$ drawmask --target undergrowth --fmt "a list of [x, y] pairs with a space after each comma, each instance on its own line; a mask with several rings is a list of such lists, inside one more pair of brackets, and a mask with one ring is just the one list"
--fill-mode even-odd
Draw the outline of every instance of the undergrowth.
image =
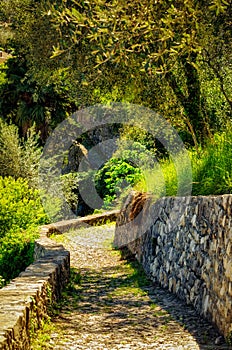
[[[191, 161], [192, 175], [192, 183], [188, 183], [192, 188], [192, 195], [211, 195], [230, 194], [232, 191], [232, 131], [231, 131], [213, 135], [211, 139], [207, 140], [206, 144], [198, 149], [199, 150], [192, 149], [188, 151], [189, 157]], [[135, 187], [137, 190], [150, 192], [154, 194], [158, 197], [167, 196], [174, 196], [178, 195], [178, 182], [181, 176], [185, 176], [186, 167], [182, 163], [181, 155], [177, 160], [178, 166], [182, 168], [182, 172], [177, 173], [174, 163], [169, 159], [161, 159], [159, 162], [159, 166], [157, 166], [151, 170], [145, 170], [145, 176]]]

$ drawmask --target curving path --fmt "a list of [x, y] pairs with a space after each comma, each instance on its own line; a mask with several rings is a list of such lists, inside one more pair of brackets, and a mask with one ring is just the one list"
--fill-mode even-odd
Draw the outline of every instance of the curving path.
[[[114, 226], [112, 225], [81, 229], [55, 237], [71, 251], [72, 282], [66, 292], [60, 307], [59, 314], [53, 318], [53, 322], [55, 327], [47, 344], [48, 348], [58, 350], [73, 350], [80, 349], [103, 350], [129, 349], [133, 350], [142, 349], [173, 349], [177, 350], [218, 349], [228, 349], [211, 325], [196, 315], [193, 309], [187, 306], [171, 294], [148, 281], [140, 269], [127, 261], [121, 259], [120, 253], [111, 248], [114, 232]], [[215, 346], [215, 340], [221, 344]]]

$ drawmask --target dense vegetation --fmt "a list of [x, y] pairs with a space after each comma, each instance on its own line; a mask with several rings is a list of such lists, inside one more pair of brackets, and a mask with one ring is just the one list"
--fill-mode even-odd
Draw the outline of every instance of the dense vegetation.
[[[192, 162], [192, 194], [197, 195], [231, 193], [232, 179], [232, 99], [231, 95], [232, 77], [231, 29], [232, 5], [231, 0], [214, 0], [207, 2], [188, 0], [169, 1], [95, 0], [91, 1], [61, 0], [3, 0], [0, 4], [0, 49], [9, 53], [11, 58], [0, 64], [0, 238], [0, 274], [6, 280], [16, 275], [18, 271], [31, 261], [32, 246], [35, 228], [46, 220], [40, 203], [38, 191], [38, 165], [43, 146], [54, 128], [75, 111], [98, 103], [127, 102], [145, 106], [159, 113], [177, 130], [187, 149]], [[62, 172], [62, 186], [67, 201], [75, 213], [79, 213], [78, 204], [81, 200], [78, 188], [83, 181], [93, 176], [98, 193], [103, 200], [103, 206], [107, 208], [118, 203], [117, 197], [123, 196], [130, 187], [154, 193], [158, 196], [177, 194], [177, 179], [175, 167], [164, 147], [153, 137], [140, 128], [124, 126], [119, 129], [120, 139], [116, 153], [97, 171], [80, 174], [74, 169]], [[83, 135], [77, 140], [89, 150], [93, 144]], [[133, 147], [127, 147], [126, 139], [132, 141]], [[150, 122], [141, 116], [141, 125]], [[86, 205], [84, 212], [89, 212]], [[152, 165], [158, 162], [159, 167]]]

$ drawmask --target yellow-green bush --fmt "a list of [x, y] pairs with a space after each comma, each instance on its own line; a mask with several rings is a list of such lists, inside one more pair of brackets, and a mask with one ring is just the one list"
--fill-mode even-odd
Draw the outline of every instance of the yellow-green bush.
[[46, 221], [46, 217], [43, 208], [41, 204], [39, 193], [37, 190], [30, 188], [26, 180], [20, 178], [16, 180], [11, 177], [0, 177], [0, 238], [4, 237], [6, 233], [19, 231], [20, 230], [25, 230], [33, 226], [35, 227], [42, 224]]
[[0, 277], [1, 275], [0, 281], [3, 277], [6, 281], [14, 277], [28, 265], [32, 262], [34, 242], [38, 232], [38, 226], [46, 223], [47, 219], [40, 201], [39, 191], [30, 188], [26, 180], [20, 178], [16, 180], [11, 177], [0, 177]]
[[7, 233], [0, 241], [0, 288], [1, 286], [1, 280], [3, 280], [2, 285], [9, 280], [15, 277], [29, 265], [33, 262], [34, 242], [38, 235], [38, 230], [31, 231], [21, 231], [13, 233], [14, 232]]

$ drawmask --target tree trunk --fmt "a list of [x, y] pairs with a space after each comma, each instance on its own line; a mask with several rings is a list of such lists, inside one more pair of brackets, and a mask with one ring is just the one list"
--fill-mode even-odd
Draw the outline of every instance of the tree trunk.
[[166, 76], [171, 87], [181, 105], [184, 109], [185, 114], [192, 127], [190, 131], [191, 131], [194, 143], [198, 142], [199, 143], [203, 141], [206, 131], [205, 126], [205, 122], [202, 110], [201, 91], [199, 78], [197, 69], [191, 62], [195, 63], [196, 59], [196, 54], [192, 54], [188, 60], [184, 55], [181, 59], [181, 62], [184, 70], [185, 80], [187, 89], [185, 94], [180, 87], [175, 76], [172, 72], [167, 72]]

